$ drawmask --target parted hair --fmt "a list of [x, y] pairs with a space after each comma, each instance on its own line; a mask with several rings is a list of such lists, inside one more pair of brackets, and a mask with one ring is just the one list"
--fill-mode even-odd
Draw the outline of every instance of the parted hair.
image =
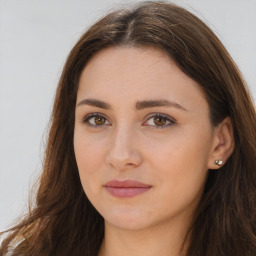
[[256, 115], [254, 105], [244, 81], [236, 65], [225, 48], [215, 34], [197, 17], [185, 9], [168, 2], [150, 1], [113, 11], [102, 18], [89, 28], [81, 37], [71, 51], [64, 66], [57, 89], [50, 124], [42, 171], [35, 197], [26, 216], [21, 219], [19, 223], [2, 234], [5, 238], [2, 243], [0, 250], [0, 255], [23, 256], [96, 256], [104, 235], [104, 221], [102, 217], [93, 207], [82, 189], [74, 154], [73, 140], [76, 98], [79, 78], [83, 69], [90, 58], [97, 52], [107, 47], [155, 47], [164, 51], [186, 75], [193, 79], [202, 87], [210, 109], [210, 119], [213, 126], [217, 126], [225, 117], [230, 116], [234, 132], [235, 148], [232, 154], [223, 167], [217, 170], [209, 170], [205, 187], [202, 197], [192, 219], [186, 238], [189, 242], [186, 256], [256, 256]]

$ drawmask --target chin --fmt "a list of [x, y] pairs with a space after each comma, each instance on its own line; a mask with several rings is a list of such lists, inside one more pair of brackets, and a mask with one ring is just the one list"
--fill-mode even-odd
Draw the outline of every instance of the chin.
[[132, 209], [112, 209], [111, 212], [102, 215], [106, 223], [107, 223], [120, 229], [132, 230], [136, 230], [145, 228], [150, 225], [150, 221], [146, 213]]

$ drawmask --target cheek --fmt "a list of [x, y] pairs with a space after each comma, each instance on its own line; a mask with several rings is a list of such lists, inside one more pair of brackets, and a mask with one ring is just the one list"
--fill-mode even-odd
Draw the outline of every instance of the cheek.
[[163, 167], [169, 173], [168, 169], [175, 173], [186, 172], [191, 173], [189, 169], [198, 169], [207, 168], [207, 164], [208, 160], [211, 142], [210, 137], [201, 133], [201, 134], [197, 131], [190, 130], [190, 132], [181, 132], [180, 134], [176, 133], [172, 136], [167, 137], [163, 140], [156, 142], [147, 148], [148, 153], [147, 153], [149, 161], [152, 160], [155, 164], [155, 168], [159, 167]]
[[81, 181], [83, 188], [86, 193], [92, 193], [89, 191], [94, 191], [96, 194], [96, 189], [102, 178], [101, 175], [100, 170], [102, 170], [102, 165], [105, 161], [104, 160], [104, 150], [103, 146], [98, 143], [94, 141], [93, 142], [88, 138], [75, 133], [74, 140], [74, 148], [76, 160]]
[[173, 201], [191, 200], [199, 194], [204, 186], [204, 185], [207, 174], [207, 165], [210, 148], [210, 143], [211, 137], [207, 134], [203, 135], [190, 129], [189, 135], [188, 137], [184, 131], [182, 136], [176, 136], [168, 140], [165, 144], [159, 145], [150, 154], [154, 156], [151, 160], [150, 164], [155, 172], [156, 178], [161, 184], [161, 188], [164, 195], [171, 197]]
[[75, 126], [74, 137], [74, 147], [75, 155], [79, 171], [83, 172], [85, 171], [89, 173], [87, 174], [94, 173], [96, 168], [92, 168], [102, 163], [103, 158], [104, 146], [104, 140], [102, 143], [102, 138], [98, 138], [100, 137], [96, 135], [98, 134], [93, 134], [90, 136], [85, 133], [84, 129], [78, 125], [77, 129]]

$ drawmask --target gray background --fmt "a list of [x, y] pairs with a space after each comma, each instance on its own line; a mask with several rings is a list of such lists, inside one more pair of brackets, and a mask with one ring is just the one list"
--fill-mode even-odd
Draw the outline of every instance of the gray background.
[[[112, 9], [138, 1], [89, 0], [0, 0], [0, 147], [0, 230], [5, 229], [20, 213], [25, 212], [29, 189], [40, 172], [48, 122], [53, 102], [55, 90], [66, 56], [83, 31], [105, 13]], [[174, 2], [186, 7], [206, 22], [218, 35], [240, 68], [253, 94], [254, 100], [256, 96], [256, 14], [256, 0], [184, 0]]]

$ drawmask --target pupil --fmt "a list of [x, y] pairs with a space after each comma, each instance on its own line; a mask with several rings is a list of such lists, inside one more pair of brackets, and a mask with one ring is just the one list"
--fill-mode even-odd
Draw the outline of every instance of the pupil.
[[96, 117], [95, 121], [97, 125], [98, 124], [104, 124], [105, 120], [105, 118], [101, 117]]
[[155, 117], [154, 120], [155, 124], [158, 125], [164, 125], [166, 123], [166, 119], [162, 117]]

